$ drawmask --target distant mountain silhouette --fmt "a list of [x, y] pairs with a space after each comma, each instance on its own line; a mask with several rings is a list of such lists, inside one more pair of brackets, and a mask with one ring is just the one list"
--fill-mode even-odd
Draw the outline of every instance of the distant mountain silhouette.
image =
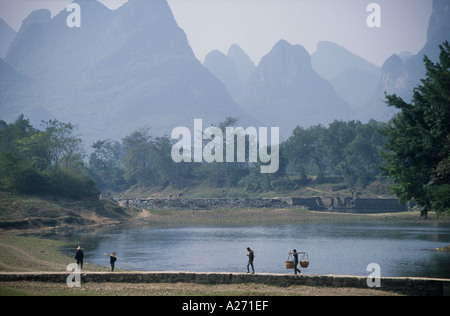
[[254, 64], [246, 53], [240, 46], [236, 44], [232, 44], [229, 49], [227, 55], [234, 63], [236, 67], [242, 85], [245, 85], [256, 68]]
[[439, 47], [445, 40], [450, 41], [450, 2], [447, 0], [433, 0], [433, 10], [428, 27], [426, 44], [416, 55], [408, 57], [404, 62], [401, 57], [395, 54], [387, 59], [382, 68], [382, 73], [375, 93], [368, 102], [359, 114], [362, 119], [366, 120], [371, 118], [382, 121], [386, 121], [393, 117], [398, 110], [386, 106], [385, 101], [385, 93], [392, 94], [394, 93], [403, 98], [406, 102], [410, 102], [413, 94], [413, 89], [422, 82], [419, 81], [424, 78], [426, 73], [423, 59], [425, 55], [435, 62], [439, 61], [439, 55], [440, 51]]
[[206, 56], [203, 65], [223, 83], [232, 96], [236, 97], [241, 91], [243, 86], [242, 82], [237, 69], [236, 65], [233, 60], [221, 52], [217, 50], [213, 50]]
[[329, 42], [319, 42], [316, 50], [311, 56], [313, 68], [318, 74], [329, 81], [339, 96], [343, 99], [355, 110], [361, 109], [373, 95], [377, 87], [381, 72], [380, 68], [360, 57], [352, 53], [345, 48], [337, 44]]
[[255, 69], [255, 66], [248, 56], [237, 44], [232, 44], [229, 49], [227, 55], [217, 50], [211, 51], [205, 58], [203, 65], [215, 75], [225, 86], [231, 94], [233, 98], [237, 98], [242, 91], [243, 87], [246, 83]]
[[[154, 135], [169, 134], [175, 126], [192, 126], [194, 118], [202, 118], [205, 126], [222, 121], [227, 117], [239, 117], [242, 126], [279, 126], [283, 137], [289, 137], [296, 126], [326, 125], [337, 119], [348, 120], [354, 119], [388, 121], [397, 111], [386, 106], [384, 93], [395, 93], [409, 101], [413, 90], [425, 75], [423, 56], [427, 55], [434, 61], [438, 60], [439, 45], [450, 38], [450, 3], [446, 0], [434, 0], [425, 47], [417, 54], [392, 55], [381, 69], [336, 44], [328, 42], [319, 43], [316, 51], [311, 56], [301, 45], [293, 45], [281, 39], [256, 67], [239, 45], [232, 45], [226, 55], [217, 51], [210, 53], [202, 65], [195, 57], [184, 32], [177, 24], [166, 0], [130, 0], [114, 12], [95, 0], [76, 0], [82, 9], [82, 28], [69, 28], [66, 22], [69, 12], [63, 11], [52, 18], [49, 10], [38, 10], [28, 15], [12, 41], [3, 45], [9, 47], [4, 60], [0, 59], [0, 119], [10, 122], [22, 113], [36, 125], [41, 120], [56, 119], [78, 125], [87, 145], [104, 138], [121, 139], [139, 127], [149, 124]], [[0, 36], [3, 27], [0, 20]]]
[[0, 113], [14, 113], [14, 117], [9, 117], [6, 115], [0, 115], [0, 119], [10, 119], [9, 121], [13, 120], [17, 117], [17, 113], [27, 113], [31, 121], [34, 126], [39, 126], [42, 120], [48, 120], [54, 118], [46, 109], [42, 107], [40, 103], [34, 100], [35, 96], [39, 95], [40, 88], [38, 83], [30, 78], [19, 73], [2, 59], [0, 59]]
[[266, 56], [264, 56], [245, 86], [243, 92], [238, 99], [238, 103], [258, 119], [269, 126], [279, 126], [281, 133], [285, 136], [290, 135], [295, 127], [299, 125], [305, 127], [321, 123], [325, 124], [330, 123], [336, 119], [346, 119], [352, 116], [352, 111], [347, 103], [338, 97], [331, 84], [321, 77], [313, 70], [309, 53], [301, 45], [292, 45], [281, 39]]
[[380, 73], [379, 67], [352, 53], [345, 48], [337, 44], [328, 41], [318, 42], [316, 51], [311, 55], [312, 65], [315, 71], [324, 78], [331, 81], [335, 79], [345, 71], [349, 69], [354, 68], [376, 74]]
[[16, 31], [9, 26], [4, 20], [0, 18], [0, 58], [5, 58], [6, 55], [9, 47], [13, 40], [16, 34]]
[[242, 118], [240, 123], [249, 125], [255, 122], [251, 116], [235, 103], [222, 83], [209, 72], [195, 57], [184, 32], [177, 24], [166, 0], [130, 0], [114, 12], [94, 0], [77, 0], [82, 10], [82, 23], [80, 28], [68, 28], [66, 21], [69, 12], [63, 11], [51, 20], [46, 10], [35, 11], [25, 20], [10, 49], [5, 61], [23, 75], [33, 79], [39, 88], [28, 95], [29, 89], [6, 104], [2, 93], [0, 108], [0, 118], [11, 121], [23, 111], [26, 116], [35, 115], [33, 109], [40, 105], [53, 118], [78, 125], [83, 136], [89, 145], [96, 140], [105, 138], [120, 139], [141, 126], [150, 125], [154, 135], [169, 134], [174, 127], [187, 126], [192, 128], [194, 118], [202, 118], [205, 125], [221, 121], [230, 116]]

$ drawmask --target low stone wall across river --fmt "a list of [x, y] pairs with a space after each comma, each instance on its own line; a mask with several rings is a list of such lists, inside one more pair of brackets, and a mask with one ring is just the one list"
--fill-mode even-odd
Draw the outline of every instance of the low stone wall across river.
[[[118, 283], [187, 283], [216, 285], [225, 284], [246, 284], [250, 283], [286, 287], [298, 285], [301, 286], [310, 286], [356, 288], [368, 288], [367, 281], [367, 277], [357, 276], [311, 275], [303, 275], [299, 276], [282, 274], [253, 274], [231, 273], [205, 273], [183, 272], [80, 272], [81, 284], [85, 282], [90, 282], [101, 283], [105, 282]], [[444, 289], [448, 289], [450, 285], [450, 280], [442, 279], [412, 278], [395, 278], [381, 277], [379, 290], [387, 291], [414, 296], [440, 296], [444, 295]], [[32, 282], [49, 282], [66, 284], [67, 279], [71, 274], [67, 272], [17, 273], [4, 272], [0, 274], [0, 282], [15, 282], [19, 281]]]

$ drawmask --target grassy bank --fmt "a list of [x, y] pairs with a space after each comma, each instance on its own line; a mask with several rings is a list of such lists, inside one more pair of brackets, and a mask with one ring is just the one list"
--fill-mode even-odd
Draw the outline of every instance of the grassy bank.
[[[275, 224], [317, 222], [386, 221], [415, 221], [422, 220], [417, 212], [374, 214], [350, 214], [307, 211], [302, 208], [272, 209], [233, 209], [211, 210], [171, 210], [163, 209], [145, 210], [120, 207], [107, 198], [93, 201], [89, 200], [82, 201], [63, 199], [52, 197], [26, 196], [0, 192], [0, 233], [35, 234], [41, 235], [76, 231], [99, 227], [107, 227], [129, 222], [162, 225], [256, 225], [263, 224], [268, 225]], [[440, 221], [449, 220], [449, 217], [441, 216]], [[434, 220], [435, 215], [430, 212], [430, 220]]]
[[[56, 239], [44, 238], [29, 236], [20, 236], [0, 234], [0, 272], [61, 272], [66, 271], [67, 265], [74, 262], [73, 258], [63, 254], [59, 249], [67, 247], [67, 243], [61, 240]], [[106, 268], [86, 263], [85, 268], [91, 271], [101, 271]], [[70, 245], [75, 248], [76, 246]]]
[[[401, 221], [405, 222], [428, 221], [434, 221], [438, 219], [434, 213], [430, 213], [428, 219], [421, 218], [419, 212], [384, 213], [382, 214], [358, 214], [327, 212], [310, 211], [299, 208], [288, 208], [286, 209], [238, 209], [216, 210], [145, 210], [140, 213], [138, 220], [142, 223], [147, 223], [169, 225], [276, 225], [289, 224], [312, 223], [365, 222], [378, 222]], [[438, 220], [442, 222], [450, 222], [450, 217], [446, 216], [441, 216]]]
[[[124, 192], [117, 193], [117, 197], [130, 198], [167, 198], [171, 196], [175, 197], [180, 196], [192, 198], [246, 198], [250, 199], [282, 197], [290, 197], [295, 196], [302, 197], [325, 196], [352, 196], [352, 188], [343, 183], [316, 183], [312, 179], [309, 184], [305, 184], [295, 188], [266, 191], [249, 191], [239, 187], [219, 187], [212, 185], [208, 185], [201, 181], [189, 181], [182, 190], [171, 185], [169, 185], [163, 188], [158, 186], [145, 188], [137, 186], [134, 186]], [[389, 183], [386, 180], [382, 181], [376, 181], [363, 188], [355, 189], [360, 193], [360, 197], [369, 198], [391, 198], [393, 197], [389, 189]]]
[[104, 226], [117, 224], [132, 219], [136, 212], [132, 209], [126, 209], [119, 206], [106, 200], [79, 200], [67, 199], [51, 196], [19, 195], [0, 191], [0, 232], [37, 233], [50, 232], [63, 232], [71, 229]]

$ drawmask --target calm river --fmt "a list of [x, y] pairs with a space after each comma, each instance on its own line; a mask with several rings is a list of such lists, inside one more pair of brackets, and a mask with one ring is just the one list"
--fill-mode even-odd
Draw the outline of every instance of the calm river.
[[91, 263], [108, 267], [110, 259], [102, 254], [115, 252], [119, 258], [116, 267], [132, 270], [153, 271], [231, 272], [246, 272], [247, 254], [246, 248], [251, 247], [255, 252], [255, 265], [256, 273], [293, 273], [293, 270], [286, 270], [284, 264], [290, 250], [305, 251], [309, 254], [310, 267], [301, 271], [306, 274], [368, 275], [367, 266], [371, 263], [380, 264], [381, 276], [397, 276], [450, 278], [450, 253], [437, 252], [432, 249], [450, 245], [450, 223], [420, 222], [417, 223], [360, 223], [304, 224], [269, 226], [223, 227], [178, 227], [166, 228], [144, 227], [131, 227], [93, 233], [84, 233], [73, 237], [85, 249], [85, 260]]

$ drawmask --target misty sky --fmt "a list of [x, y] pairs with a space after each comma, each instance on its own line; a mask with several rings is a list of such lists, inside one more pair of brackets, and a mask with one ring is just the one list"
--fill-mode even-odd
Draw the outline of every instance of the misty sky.
[[[236, 43], [242, 47], [256, 64], [268, 52], [278, 40], [284, 39], [293, 44], [301, 44], [312, 54], [315, 50], [317, 43], [325, 40], [333, 42], [345, 47], [354, 53], [380, 66], [392, 54], [407, 51], [416, 53], [425, 45], [427, 28], [432, 8], [432, 0], [168, 0], [178, 24], [185, 32], [197, 58], [202, 61], [207, 53], [214, 49], [218, 49], [225, 53], [231, 44]], [[0, 0], [0, 17], [16, 30], [20, 28], [22, 20], [33, 10], [47, 7], [55, 16], [72, 1], [66, 0]], [[369, 14], [366, 10], [368, 3], [378, 3], [381, 7], [381, 28], [369, 28], [366, 23]], [[111, 9], [116, 9], [127, 0], [100, 0]]]

